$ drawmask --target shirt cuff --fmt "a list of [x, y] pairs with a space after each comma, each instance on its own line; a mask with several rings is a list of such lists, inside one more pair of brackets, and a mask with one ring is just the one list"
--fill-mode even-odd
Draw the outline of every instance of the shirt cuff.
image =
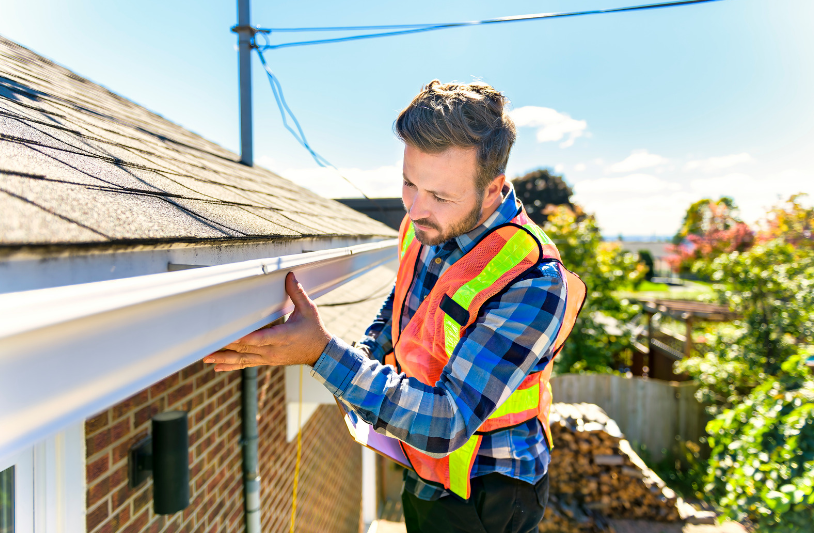
[[320, 382], [337, 398], [341, 398], [357, 373], [366, 357], [337, 337], [333, 337], [314, 365], [311, 375]]

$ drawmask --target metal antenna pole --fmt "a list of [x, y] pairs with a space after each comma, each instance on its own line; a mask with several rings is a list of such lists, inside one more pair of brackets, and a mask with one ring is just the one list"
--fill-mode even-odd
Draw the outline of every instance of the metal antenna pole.
[[239, 92], [241, 163], [248, 166], [253, 166], [253, 135], [252, 112], [251, 77], [251, 39], [255, 33], [250, 24], [250, 0], [237, 0], [238, 24], [232, 28], [233, 32], [238, 33], [239, 59]]

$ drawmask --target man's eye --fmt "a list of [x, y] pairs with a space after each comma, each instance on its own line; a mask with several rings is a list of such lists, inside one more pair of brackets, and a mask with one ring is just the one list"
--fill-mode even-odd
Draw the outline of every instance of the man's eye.
[[415, 186], [411, 183], [405, 180], [403, 180], [403, 185], [409, 187], [413, 187]]
[[437, 202], [441, 203], [445, 203], [449, 202], [449, 200], [441, 198], [437, 196], [434, 196], [434, 198]]

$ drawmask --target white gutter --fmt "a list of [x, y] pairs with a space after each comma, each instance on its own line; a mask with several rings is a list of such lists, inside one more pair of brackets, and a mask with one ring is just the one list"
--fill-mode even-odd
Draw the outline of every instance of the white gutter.
[[76, 422], [82, 421], [196, 361], [232, 341], [290, 312], [294, 308], [284, 291], [285, 274], [292, 270], [313, 299], [395, 257], [397, 243], [396, 239], [370, 244], [189, 270], [0, 295], [0, 461]]

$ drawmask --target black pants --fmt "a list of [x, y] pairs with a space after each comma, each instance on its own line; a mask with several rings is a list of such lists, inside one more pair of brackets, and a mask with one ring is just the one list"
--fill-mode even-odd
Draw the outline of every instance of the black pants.
[[402, 499], [406, 524], [408, 533], [536, 533], [547, 503], [549, 483], [548, 473], [535, 485], [496, 473], [471, 479], [471, 497], [466, 501], [451, 495], [432, 501], [426, 501], [402, 491]]

